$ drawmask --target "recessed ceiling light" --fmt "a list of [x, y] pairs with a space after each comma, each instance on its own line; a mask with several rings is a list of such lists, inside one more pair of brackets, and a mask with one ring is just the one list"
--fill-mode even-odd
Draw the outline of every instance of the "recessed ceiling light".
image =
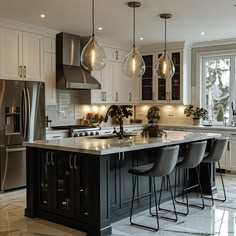
[[99, 27], [98, 30], [100, 30], [100, 31], [104, 29], [101, 27]]
[[140, 37], [141, 42], [143, 40], [145, 39], [142, 37]]
[[41, 18], [45, 18], [46, 17], [45, 14], [41, 14], [40, 16]]
[[201, 32], [201, 35], [205, 35], [205, 32]]

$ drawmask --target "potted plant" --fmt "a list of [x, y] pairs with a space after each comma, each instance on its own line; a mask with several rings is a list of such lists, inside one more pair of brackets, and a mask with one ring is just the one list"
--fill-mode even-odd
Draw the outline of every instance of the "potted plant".
[[189, 105], [188, 107], [184, 109], [184, 113], [187, 117], [192, 116], [194, 126], [195, 125], [199, 125], [200, 123], [200, 119], [206, 120], [207, 118], [208, 120], [208, 111], [206, 109], [197, 107], [194, 109], [193, 105]]
[[149, 108], [149, 109], [147, 113], [147, 116], [146, 116], [148, 119], [148, 123], [151, 124], [156, 124], [160, 118], [160, 111], [158, 107], [153, 107]]
[[124, 136], [123, 123], [123, 119], [133, 115], [133, 111], [131, 110], [132, 106], [133, 105], [122, 105], [120, 106], [116, 105], [112, 105], [108, 110], [104, 119], [104, 122], [107, 122], [109, 115], [112, 118], [116, 118], [119, 123], [120, 127], [120, 131], [117, 134], [121, 140]]

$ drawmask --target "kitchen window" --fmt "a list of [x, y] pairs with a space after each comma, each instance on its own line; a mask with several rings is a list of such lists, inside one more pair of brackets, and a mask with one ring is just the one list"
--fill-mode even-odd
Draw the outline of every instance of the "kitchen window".
[[201, 86], [199, 95], [202, 106], [207, 109], [209, 114], [209, 118], [212, 122], [212, 124], [219, 125], [229, 124], [232, 120], [232, 102], [235, 110], [236, 105], [235, 101], [236, 97], [235, 91], [236, 77], [235, 73], [236, 59], [236, 52], [235, 55], [220, 54], [216, 55], [206, 55], [201, 57], [200, 63], [201, 67], [200, 70], [201, 84], [198, 84]]

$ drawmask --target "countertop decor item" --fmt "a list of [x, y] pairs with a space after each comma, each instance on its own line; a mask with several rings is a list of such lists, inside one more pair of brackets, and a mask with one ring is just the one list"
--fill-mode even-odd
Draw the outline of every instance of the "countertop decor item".
[[207, 118], [208, 120], [208, 111], [206, 109], [197, 107], [194, 109], [193, 105], [189, 105], [188, 107], [184, 109], [184, 114], [188, 117], [192, 116], [193, 121], [193, 125], [199, 125], [200, 123], [200, 119], [206, 120]]
[[133, 2], [128, 2], [128, 6], [132, 8], [133, 8], [133, 45], [131, 50], [126, 56], [123, 63], [123, 73], [127, 76], [131, 78], [137, 78], [141, 77], [144, 73], [146, 68], [145, 69], [145, 64], [143, 59], [141, 55], [135, 45], [135, 8], [137, 8], [141, 6], [141, 4], [140, 2], [132, 1]]
[[167, 133], [161, 129], [160, 129], [158, 125], [150, 125], [152, 126], [145, 127], [143, 131], [142, 132], [142, 136], [147, 137], [161, 137], [163, 134], [166, 138], [167, 137]]
[[122, 105], [120, 106], [116, 105], [112, 105], [108, 110], [104, 119], [104, 122], [107, 122], [109, 115], [112, 118], [116, 118], [119, 123], [120, 127], [119, 133], [117, 133], [120, 139], [123, 139], [124, 135], [123, 123], [123, 119], [133, 115], [133, 111], [131, 110], [132, 106], [133, 105]]
[[163, 19], [165, 19], [165, 48], [163, 53], [159, 59], [158, 57], [155, 67], [155, 69], [158, 75], [159, 76], [163, 79], [169, 79], [174, 75], [175, 71], [175, 67], [173, 63], [166, 50], [166, 20], [171, 18], [172, 16], [172, 14], [166, 13], [162, 13], [164, 14], [160, 14], [160, 18]]
[[149, 109], [147, 113], [147, 116], [146, 116], [148, 119], [148, 123], [153, 124], [153, 123], [156, 124], [160, 118], [160, 111], [158, 107], [153, 107], [149, 108]]
[[104, 68], [106, 63], [106, 57], [105, 53], [103, 49], [100, 45], [95, 37], [94, 30], [94, 0], [92, 0], [92, 35], [89, 41], [85, 46], [82, 51], [81, 56], [81, 62], [83, 66], [85, 69], [90, 71], [95, 70], [100, 70]]

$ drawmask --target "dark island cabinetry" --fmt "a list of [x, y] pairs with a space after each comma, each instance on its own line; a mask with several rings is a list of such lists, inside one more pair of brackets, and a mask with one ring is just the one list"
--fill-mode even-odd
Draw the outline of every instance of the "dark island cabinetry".
[[40, 188], [39, 193], [39, 209], [55, 213], [62, 216], [73, 217], [86, 221], [86, 217], [88, 216], [88, 178], [86, 168], [86, 160], [79, 158], [77, 154], [60, 151], [40, 150], [39, 153], [39, 184]]

